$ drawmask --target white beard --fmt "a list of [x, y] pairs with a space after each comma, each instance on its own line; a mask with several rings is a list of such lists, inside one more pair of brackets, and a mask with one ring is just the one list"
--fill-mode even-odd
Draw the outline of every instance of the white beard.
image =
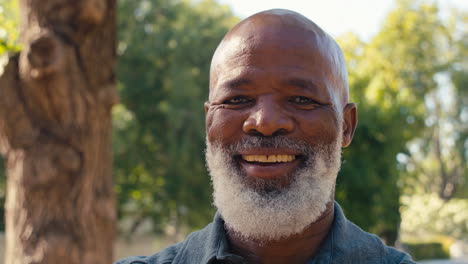
[[[279, 187], [275, 184], [269, 184], [267, 179], [252, 183], [252, 179], [247, 179], [244, 172], [233, 159], [233, 153], [241, 149], [263, 146], [261, 140], [249, 139], [236, 145], [223, 148], [207, 142], [206, 160], [214, 188], [214, 203], [229, 229], [240, 234], [243, 239], [252, 240], [272, 241], [300, 233], [308, 226], [317, 220], [327, 210], [327, 204], [333, 200], [334, 187], [341, 162], [341, 137], [330, 145], [311, 147], [304, 143], [284, 138], [273, 140], [269, 147], [287, 147], [309, 152], [304, 166], [296, 170], [293, 174], [288, 176], [291, 180], [289, 185], [285, 187]], [[270, 190], [272, 185], [274, 191]]]

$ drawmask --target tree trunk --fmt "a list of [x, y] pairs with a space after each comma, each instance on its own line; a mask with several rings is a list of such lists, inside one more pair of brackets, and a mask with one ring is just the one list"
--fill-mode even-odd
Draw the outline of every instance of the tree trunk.
[[116, 219], [112, 179], [111, 140], [111, 108], [118, 100], [115, 84], [115, 0], [84, 0], [80, 1], [60, 0], [20, 0], [22, 52], [10, 59], [0, 79], [0, 151], [6, 158], [7, 177], [6, 224], [6, 264], [56, 263], [78, 264], [111, 263]]

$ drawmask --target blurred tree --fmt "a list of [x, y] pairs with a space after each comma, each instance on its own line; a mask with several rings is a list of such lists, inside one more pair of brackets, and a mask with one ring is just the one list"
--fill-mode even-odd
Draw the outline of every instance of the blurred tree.
[[4, 162], [3, 158], [0, 157], [0, 232], [3, 232], [5, 229], [4, 207], [6, 191], [6, 178], [5, 171]]
[[465, 240], [468, 236], [468, 199], [451, 198], [449, 202], [444, 200], [439, 197], [437, 192], [429, 194], [415, 195], [410, 196], [406, 195], [402, 197], [402, 203], [406, 205], [402, 212], [402, 216], [405, 220], [401, 224], [402, 235], [407, 241], [415, 240], [413, 241], [438, 238], [436, 237], [448, 236], [456, 240]]
[[[467, 59], [468, 51], [468, 12], [453, 10], [452, 14], [447, 25], [436, 40], [440, 43], [439, 55], [446, 60], [435, 77], [439, 87], [426, 95], [426, 116], [425, 120], [426, 128], [423, 137], [412, 143], [410, 156], [404, 158], [409, 176], [406, 182], [406, 193], [417, 193], [421, 195], [434, 192], [438, 194], [441, 199], [447, 201], [453, 198], [468, 198], [468, 102], [468, 63]], [[416, 189], [412, 186], [421, 186], [422, 188]]]
[[[18, 1], [12, 0], [0, 0], [0, 75], [3, 70], [4, 66], [8, 59], [8, 53], [15, 52], [19, 51], [18, 34], [18, 26], [19, 16]], [[6, 183], [6, 178], [3, 158], [0, 155], [0, 232], [5, 230], [4, 214], [4, 210]]]
[[435, 78], [437, 74], [445, 70], [450, 63], [445, 56], [441, 56], [444, 47], [440, 39], [446, 35], [447, 26], [442, 23], [436, 5], [414, 0], [415, 1], [398, 1], [397, 8], [389, 13], [379, 33], [366, 45], [352, 35], [343, 36], [340, 41], [348, 61], [349, 79], [352, 99], [358, 103], [360, 120], [352, 147], [344, 153], [345, 160], [337, 188], [337, 198], [343, 206], [350, 219], [365, 229], [378, 234], [391, 244], [396, 241], [400, 219], [399, 210], [400, 206], [399, 199], [400, 195], [398, 184], [402, 171], [398, 169], [397, 154], [408, 153], [407, 146], [410, 141], [423, 136], [426, 115], [425, 96], [439, 88]]
[[210, 60], [215, 48], [228, 29], [238, 21], [226, 6], [221, 6], [212, 0], [198, 1], [145, 0], [141, 1], [121, 0], [119, 4], [119, 35], [118, 50], [120, 57], [118, 68], [119, 86], [124, 106], [120, 105], [114, 113], [114, 148], [115, 170], [119, 203], [119, 213], [121, 217], [129, 216], [132, 222], [128, 231], [132, 232], [145, 220], [152, 220], [154, 231], [162, 231], [169, 224], [178, 228], [184, 226], [198, 228], [205, 225], [213, 216], [210, 182], [204, 164], [204, 115], [203, 104], [207, 97]]
[[[5, 156], [7, 167], [6, 234], [6, 263], [111, 263], [115, 219], [110, 146], [111, 140], [111, 107], [117, 99], [114, 76], [115, 54], [115, 0], [93, 0], [73, 2], [61, 0], [44, 1], [31, 0], [20, 2], [22, 18], [21, 36], [24, 47], [20, 54], [5, 58], [7, 63], [0, 76], [0, 153]], [[15, 37], [9, 36], [1, 41], [2, 51], [15, 49]], [[9, 32], [15, 33], [14, 28], [8, 28]]]

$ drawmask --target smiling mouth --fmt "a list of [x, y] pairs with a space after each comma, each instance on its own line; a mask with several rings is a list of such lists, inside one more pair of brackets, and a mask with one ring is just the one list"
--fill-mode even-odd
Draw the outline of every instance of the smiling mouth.
[[249, 163], [265, 164], [265, 165], [269, 164], [280, 163], [291, 162], [295, 160], [296, 156], [294, 155], [280, 154], [278, 155], [241, 155], [242, 160], [243, 160]]
[[269, 179], [286, 179], [290, 175], [296, 171], [301, 165], [302, 161], [304, 158], [301, 154], [296, 155], [292, 153], [283, 153], [279, 153], [269, 154], [254, 153], [248, 154], [245, 153], [238, 156], [237, 157], [239, 164], [243, 169], [247, 176], [256, 178]]

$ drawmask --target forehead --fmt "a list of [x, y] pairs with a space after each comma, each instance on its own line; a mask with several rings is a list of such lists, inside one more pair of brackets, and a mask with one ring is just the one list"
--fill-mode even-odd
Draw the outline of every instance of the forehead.
[[263, 53], [266, 56], [274, 54], [280, 55], [281, 54], [286, 55], [291, 58], [300, 58], [304, 56], [313, 57], [327, 61], [327, 52], [330, 52], [328, 40], [323, 34], [319, 34], [311, 29], [275, 23], [276, 24], [266, 24], [263, 20], [259, 22], [255, 20], [253, 21], [247, 21], [237, 28], [230, 32], [220, 45], [215, 54], [212, 64], [216, 67], [225, 65], [234, 59], [238, 59], [244, 56], [256, 55], [258, 59]]
[[277, 79], [304, 79], [311, 80], [318, 83], [331, 82], [334, 77], [332, 66], [324, 48], [328, 45], [327, 39], [309, 30], [301, 28], [287, 28], [279, 26], [260, 26], [253, 24], [246, 24], [243, 28], [239, 29], [221, 44], [215, 55], [212, 64], [210, 85], [211, 89], [210, 94], [222, 83], [236, 79], [259, 79], [262, 75], [268, 75], [270, 79], [273, 77]]

